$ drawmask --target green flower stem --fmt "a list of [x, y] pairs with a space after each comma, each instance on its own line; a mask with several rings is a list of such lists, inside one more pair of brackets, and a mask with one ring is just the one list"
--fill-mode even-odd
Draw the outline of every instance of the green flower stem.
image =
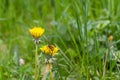
[[[50, 69], [50, 80], [54, 80], [53, 77], [52, 69]], [[52, 67], [50, 65], [49, 63], [49, 67]]]
[[38, 78], [38, 45], [36, 43], [36, 47], [35, 56], [35, 80], [39, 79]]

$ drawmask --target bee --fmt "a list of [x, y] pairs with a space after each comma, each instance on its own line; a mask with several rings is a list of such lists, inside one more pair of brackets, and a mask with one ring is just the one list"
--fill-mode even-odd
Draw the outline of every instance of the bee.
[[55, 46], [54, 45], [50, 45], [49, 43], [48, 47], [52, 50], [50, 51], [54, 51]]

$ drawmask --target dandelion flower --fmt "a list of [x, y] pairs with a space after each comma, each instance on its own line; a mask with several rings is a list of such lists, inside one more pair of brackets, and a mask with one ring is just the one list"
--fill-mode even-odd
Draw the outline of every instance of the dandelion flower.
[[43, 28], [39, 27], [35, 27], [29, 30], [29, 31], [32, 36], [36, 39], [39, 39], [37, 38], [41, 37], [45, 30]]
[[48, 55], [53, 56], [56, 54], [57, 54], [57, 53], [59, 49], [53, 45], [46, 45], [41, 48], [40, 49], [42, 52]]

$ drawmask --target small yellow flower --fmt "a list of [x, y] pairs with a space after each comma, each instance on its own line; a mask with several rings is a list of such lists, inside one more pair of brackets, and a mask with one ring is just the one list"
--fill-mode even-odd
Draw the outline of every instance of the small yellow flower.
[[43, 28], [39, 27], [35, 27], [29, 30], [29, 31], [32, 36], [36, 39], [40, 37], [41, 35], [42, 37], [42, 33], [43, 34], [45, 30]]
[[46, 45], [41, 48], [40, 49], [42, 52], [48, 55], [53, 56], [58, 52], [58, 48], [53, 45]]
[[108, 38], [108, 39], [111, 43], [113, 39], [113, 36], [111, 34]]

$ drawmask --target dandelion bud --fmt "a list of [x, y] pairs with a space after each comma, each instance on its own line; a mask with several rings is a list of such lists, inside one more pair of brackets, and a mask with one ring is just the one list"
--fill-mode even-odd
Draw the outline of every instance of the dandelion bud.
[[24, 59], [20, 58], [19, 60], [19, 64], [22, 65], [24, 65], [25, 64]]
[[113, 36], [111, 34], [108, 38], [108, 39], [111, 43], [113, 39]]

